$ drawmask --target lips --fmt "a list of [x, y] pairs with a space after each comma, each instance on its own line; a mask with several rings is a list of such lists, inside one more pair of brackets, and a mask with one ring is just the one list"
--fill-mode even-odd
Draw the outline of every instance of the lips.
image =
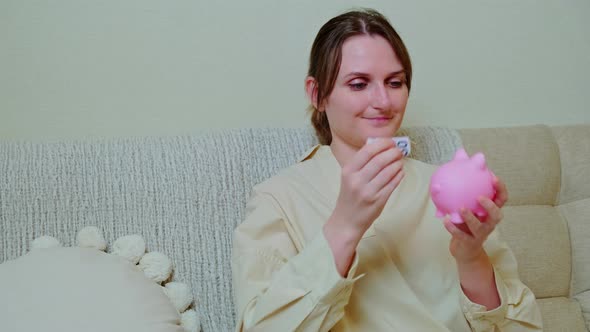
[[370, 118], [366, 117], [362, 119], [364, 119], [368, 121], [371, 125], [376, 126], [381, 126], [389, 124], [392, 119], [393, 118], [387, 117], [372, 117]]
[[390, 120], [393, 118], [387, 117], [374, 117], [370, 118], [364, 118], [368, 120], [383, 121]]

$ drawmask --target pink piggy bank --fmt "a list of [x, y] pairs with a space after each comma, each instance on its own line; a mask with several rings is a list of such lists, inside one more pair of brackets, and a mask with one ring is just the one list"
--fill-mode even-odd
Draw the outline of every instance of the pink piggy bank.
[[488, 214], [478, 201], [478, 197], [485, 196], [493, 200], [496, 194], [493, 182], [494, 174], [486, 167], [485, 156], [481, 153], [476, 153], [470, 158], [464, 149], [459, 149], [452, 160], [447, 163], [440, 166], [431, 177], [430, 190], [432, 200], [437, 209], [435, 216], [441, 218], [449, 214], [451, 221], [455, 224], [464, 224], [460, 214], [460, 209], [465, 208], [470, 210], [479, 217], [484, 217]]

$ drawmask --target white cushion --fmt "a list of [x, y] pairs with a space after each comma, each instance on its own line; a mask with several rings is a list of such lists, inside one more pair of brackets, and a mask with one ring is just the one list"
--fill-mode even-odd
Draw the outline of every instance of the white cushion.
[[160, 286], [148, 278], [134, 265], [118, 256], [109, 254], [90, 248], [59, 248], [37, 249], [17, 259], [0, 264], [0, 331], [43, 331], [130, 332], [136, 331], [147, 332], [166, 331], [183, 332], [180, 322], [180, 316]]

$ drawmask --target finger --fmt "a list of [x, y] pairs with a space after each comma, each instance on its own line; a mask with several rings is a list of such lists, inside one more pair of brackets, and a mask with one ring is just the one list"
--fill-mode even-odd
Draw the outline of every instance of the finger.
[[384, 187], [403, 169], [403, 164], [404, 164], [403, 160], [398, 160], [391, 163], [384, 168], [369, 182], [369, 186], [375, 188], [375, 192], [379, 192]]
[[403, 179], [405, 175], [403, 168], [394, 176], [394, 177], [391, 181], [384, 186], [378, 193], [378, 198], [379, 196], [381, 200], [382, 199], [388, 200], [392, 193]]
[[459, 229], [456, 225], [451, 222], [449, 218], [446, 218], [443, 220], [443, 224], [445, 228], [453, 237], [461, 241], [467, 242], [472, 240], [472, 238], [473, 237]]
[[387, 150], [395, 146], [395, 144], [392, 139], [380, 138], [369, 144], [365, 144], [354, 156], [349, 166], [352, 172], [360, 170], [376, 155], [385, 150]]
[[365, 181], [368, 182], [372, 181], [380, 173], [386, 168], [394, 162], [399, 161], [403, 159], [403, 154], [401, 150], [395, 146], [391, 148], [381, 152], [372, 158], [359, 172], [360, 177]]
[[479, 238], [486, 235], [485, 232], [484, 228], [482, 227], [482, 223], [470, 210], [466, 209], [461, 209], [460, 213], [463, 220], [467, 227], [471, 232], [475, 238]]
[[504, 182], [493, 174], [493, 184], [496, 191], [496, 195], [494, 199], [494, 203], [499, 207], [503, 207], [505, 203], [506, 203], [508, 199], [508, 195], [507, 188]]
[[499, 223], [503, 218], [503, 213], [500, 207], [497, 206], [493, 201], [486, 197], [480, 197], [478, 200], [479, 204], [487, 211], [488, 216], [486, 220], [486, 223], [493, 223], [494, 228], [497, 223]]

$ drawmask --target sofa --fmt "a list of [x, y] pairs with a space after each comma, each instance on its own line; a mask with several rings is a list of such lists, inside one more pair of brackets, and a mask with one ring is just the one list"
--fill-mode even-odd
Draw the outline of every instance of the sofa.
[[[253, 186], [295, 162], [306, 150], [317, 142], [311, 128], [282, 129], [276, 128], [223, 130], [190, 136], [108, 138], [45, 142], [0, 141], [0, 262], [17, 258], [26, 253], [32, 240], [41, 235], [53, 235], [66, 245], [71, 244], [77, 231], [86, 226], [98, 226], [108, 242], [124, 234], [139, 234], [145, 238], [148, 249], [160, 251], [171, 257], [175, 267], [174, 277], [191, 285], [203, 331], [233, 331], [236, 318], [234, 309], [230, 266], [232, 231], [243, 219], [245, 204]], [[404, 127], [399, 132], [412, 138], [412, 158], [438, 165], [451, 159], [455, 151], [463, 145], [470, 154], [480, 151], [485, 154], [489, 167], [507, 183], [510, 197], [504, 212], [505, 218], [499, 227], [501, 235], [511, 246], [518, 260], [521, 279], [529, 286], [537, 297], [543, 316], [545, 331], [587, 331], [590, 327], [590, 123], [564, 126], [534, 126], [476, 129], [458, 129], [431, 127]]]

